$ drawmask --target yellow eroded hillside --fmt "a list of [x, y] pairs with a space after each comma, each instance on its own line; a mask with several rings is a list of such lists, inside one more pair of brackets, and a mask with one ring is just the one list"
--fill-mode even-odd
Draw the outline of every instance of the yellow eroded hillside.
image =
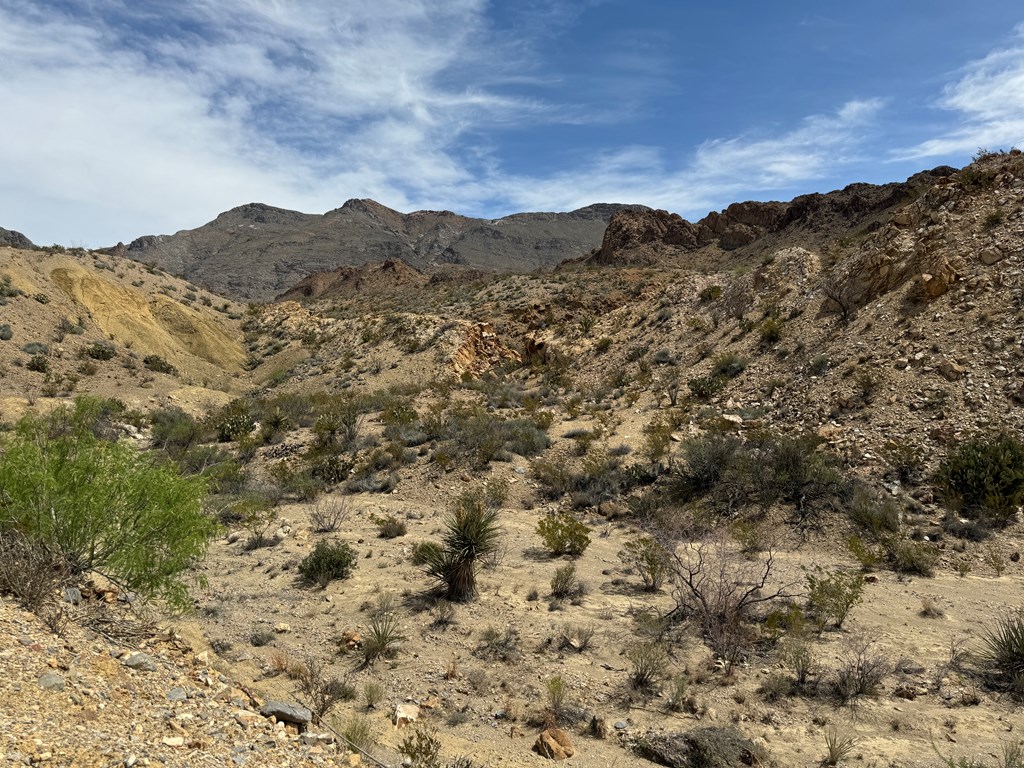
[[136, 290], [101, 278], [71, 261], [66, 261], [50, 271], [50, 278], [61, 291], [88, 309], [97, 325], [116, 342], [129, 343], [141, 354], [159, 355], [178, 365], [186, 355], [193, 355], [227, 370], [240, 370], [245, 357], [240, 341], [214, 320], [165, 296], [157, 294], [148, 299]]

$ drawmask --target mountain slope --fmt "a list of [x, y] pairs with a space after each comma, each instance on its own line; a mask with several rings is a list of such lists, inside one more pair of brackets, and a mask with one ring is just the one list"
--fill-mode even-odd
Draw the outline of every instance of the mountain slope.
[[313, 273], [399, 258], [421, 272], [452, 264], [491, 272], [524, 272], [555, 265], [566, 258], [583, 255], [599, 244], [610, 216], [626, 206], [608, 204], [591, 206], [568, 213], [521, 213], [494, 220], [468, 218], [448, 211], [419, 211], [404, 215], [371, 200], [349, 200], [341, 208], [316, 216], [254, 203], [229, 210], [204, 226], [169, 236], [147, 236], [136, 239], [122, 252], [132, 259], [164, 268], [226, 295], [261, 300], [273, 298]]

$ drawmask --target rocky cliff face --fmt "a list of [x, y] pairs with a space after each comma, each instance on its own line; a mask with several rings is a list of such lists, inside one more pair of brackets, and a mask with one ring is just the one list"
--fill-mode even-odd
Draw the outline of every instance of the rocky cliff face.
[[660, 210], [622, 210], [612, 216], [600, 249], [586, 259], [586, 263], [602, 265], [636, 265], [719, 266], [748, 257], [758, 257], [780, 247], [792, 246], [819, 248], [830, 240], [878, 228], [897, 207], [908, 202], [936, 182], [951, 175], [956, 169], [941, 167], [915, 175], [905, 182], [881, 185], [855, 184], [830, 193], [802, 195], [789, 202], [748, 202], [734, 203], [721, 212], [713, 212], [697, 222], [690, 222], [675, 214]]
[[525, 272], [554, 266], [565, 258], [582, 256], [597, 247], [612, 214], [626, 206], [608, 204], [594, 205], [568, 213], [521, 213], [495, 220], [467, 218], [449, 211], [419, 211], [405, 215], [371, 200], [350, 200], [339, 208], [318, 216], [252, 203], [227, 211], [202, 227], [168, 236], [144, 236], [133, 241], [124, 253], [132, 259], [157, 266], [229, 296], [261, 300], [273, 298], [313, 274], [370, 263], [402, 260], [415, 269], [429, 274], [448, 265], [489, 272]]

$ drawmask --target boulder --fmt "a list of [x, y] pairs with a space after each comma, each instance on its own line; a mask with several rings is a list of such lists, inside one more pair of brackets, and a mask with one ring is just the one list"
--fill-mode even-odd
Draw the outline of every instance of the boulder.
[[150, 656], [141, 652], [133, 652], [122, 658], [122, 664], [127, 667], [133, 670], [151, 672], [156, 671], [157, 667], [156, 661]]
[[410, 703], [404, 704], [399, 704], [396, 708], [394, 719], [396, 730], [411, 724], [418, 720], [420, 712], [420, 706]]
[[312, 719], [312, 712], [308, 709], [299, 705], [290, 704], [286, 702], [273, 700], [265, 703], [260, 710], [260, 714], [267, 718], [273, 717], [280, 722], [291, 723], [303, 727], [309, 724]]
[[571, 757], [576, 753], [568, 735], [564, 730], [557, 728], [546, 728], [539, 735], [532, 748], [534, 752], [546, 758], [554, 760], [563, 760]]

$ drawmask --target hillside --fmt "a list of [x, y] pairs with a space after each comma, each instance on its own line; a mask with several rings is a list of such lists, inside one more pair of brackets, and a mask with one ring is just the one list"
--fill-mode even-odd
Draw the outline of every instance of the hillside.
[[449, 265], [495, 273], [522, 272], [551, 267], [565, 258], [586, 253], [599, 244], [610, 216], [625, 205], [594, 205], [567, 213], [520, 213], [495, 220], [473, 219], [445, 211], [419, 211], [405, 215], [370, 200], [349, 200], [342, 207], [317, 216], [253, 203], [227, 211], [202, 227], [168, 236], [148, 236], [135, 239], [121, 255], [176, 273], [219, 293], [241, 299], [269, 300], [310, 275], [343, 267], [359, 267], [365, 263], [400, 259], [419, 271], [430, 271]]
[[144, 407], [167, 398], [178, 399], [190, 407], [208, 407], [242, 391], [238, 378], [246, 361], [239, 328], [240, 306], [155, 269], [147, 269], [129, 260], [63, 249], [39, 251], [0, 247], [0, 302], [3, 306], [0, 327], [0, 402], [4, 403], [4, 416], [9, 419], [39, 397], [62, 398], [80, 394], [114, 395], [134, 407]]
[[[310, 704], [309, 670], [343, 685], [324, 713], [324, 729], [359, 736], [385, 765], [399, 766], [407, 730], [394, 728], [396, 709], [416, 705], [447, 766], [540, 766], [550, 761], [532, 751], [545, 728], [558, 723], [576, 750], [566, 764], [697, 767], [713, 753], [726, 768], [748, 765], [810, 768], [829, 761], [829, 745], [849, 738], [850, 750], [832, 763], [901, 768], [1001, 765], [1020, 747], [1021, 681], [984, 658], [985, 638], [1017, 614], [1024, 577], [1024, 447], [1013, 453], [1024, 427], [1024, 154], [988, 153], [962, 170], [936, 169], [899, 184], [852, 188], [783, 204], [739, 204], [693, 225], [664, 212], [617, 213], [598, 253], [544, 273], [506, 274], [416, 268], [396, 258], [327, 272], [237, 319], [241, 345], [219, 364], [234, 384], [192, 417], [150, 402], [135, 443], [209, 481], [208, 510], [225, 526], [193, 573], [208, 582], [194, 592], [196, 612], [172, 625], [222, 675], [226, 686]], [[88, 296], [79, 268], [139, 281], [150, 313], [161, 285], [181, 286], [116, 256], [49, 255], [35, 274], [27, 252], [1, 252], [22, 295], [7, 300], [24, 318]], [[448, 600], [432, 554], [465, 509], [493, 510], [501, 534], [478, 566], [472, 599]], [[1, 390], [21, 409], [70, 402], [70, 392], [42, 392], [43, 378], [10, 364]], [[355, 551], [343, 577], [310, 580], [305, 559], [329, 543], [345, 543]], [[985, 455], [966, 475], [987, 477], [984, 494], [970, 498], [947, 469], [971, 464], [964, 456]], [[111, 364], [106, 394], [142, 386], [128, 368]], [[58, 321], [55, 314], [34, 330], [15, 332], [36, 338]], [[240, 748], [263, 738], [232, 733]], [[129, 356], [111, 317], [120, 360]], [[166, 765], [186, 765], [188, 758], [172, 752]], [[983, 451], [1008, 444], [1001, 457]]]

